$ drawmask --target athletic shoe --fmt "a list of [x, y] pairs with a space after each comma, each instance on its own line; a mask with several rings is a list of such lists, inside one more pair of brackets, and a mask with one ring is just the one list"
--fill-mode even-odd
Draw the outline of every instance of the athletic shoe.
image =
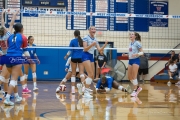
[[33, 90], [34, 91], [38, 90], [38, 88], [36, 87], [34, 87]]
[[94, 91], [88, 88], [85, 89], [89, 92], [93, 92]]
[[132, 90], [130, 86], [128, 84], [126, 88], [126, 89], [128, 93], [132, 93]]
[[59, 85], [56, 89], [56, 93], [59, 93], [60, 91], [60, 87]]
[[22, 94], [26, 94], [31, 92], [31, 90], [29, 90], [26, 86], [26, 88], [22, 90]]
[[20, 96], [16, 97], [15, 98], [15, 102], [21, 102], [22, 101], [22, 97], [18, 97]]
[[4, 102], [5, 105], [10, 106], [14, 106], [14, 103], [9, 100], [10, 99], [5, 99]]
[[180, 85], [180, 81], [179, 80], [176, 84], [175, 82], [175, 85]]
[[82, 88], [83, 88], [82, 84], [78, 83], [77, 85], [78, 91], [79, 94], [82, 95]]
[[142, 88], [140, 87], [138, 87], [137, 92], [137, 96], [142, 90]]
[[173, 79], [171, 76], [170, 79]]
[[83, 97], [87, 98], [91, 98], [94, 97], [90, 95], [89, 91], [85, 90]]
[[167, 85], [171, 85], [171, 84], [170, 80], [168, 83], [167, 81]]

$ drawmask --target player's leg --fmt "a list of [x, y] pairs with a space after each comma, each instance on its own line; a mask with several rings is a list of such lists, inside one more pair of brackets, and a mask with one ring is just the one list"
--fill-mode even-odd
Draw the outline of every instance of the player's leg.
[[134, 90], [132, 94], [130, 95], [134, 97], [135, 96], [137, 96], [142, 89], [142, 88], [138, 86], [137, 75], [139, 67], [139, 65], [137, 64], [133, 64], [132, 67], [132, 76], [133, 80], [132, 81], [134, 88]]
[[[79, 67], [79, 77], [81, 79], [81, 83], [79, 83], [77, 84], [78, 92], [81, 96], [85, 88], [85, 74], [84, 74], [84, 67], [82, 63], [78, 63], [78, 67]], [[82, 83], [82, 84], [81, 84]]]
[[96, 65], [96, 78], [99, 78], [101, 68], [98, 68]]
[[64, 79], [63, 77], [63, 79], [60, 83], [58, 87], [56, 89], [56, 93], [59, 93], [60, 91], [61, 85], [65, 85], [66, 82], [68, 82], [66, 81], [70, 79], [72, 74], [70, 70], [66, 75]]
[[76, 71], [77, 65], [76, 60], [71, 59], [71, 67], [72, 71], [71, 80], [71, 93], [75, 93], [75, 89], [76, 77]]
[[[17, 85], [17, 80], [19, 76], [22, 66], [22, 64], [17, 64], [19, 65], [13, 65], [15, 66], [9, 65], [5, 65], [8, 66], [7, 69], [10, 74], [11, 72], [11, 79], [8, 89], [8, 95], [7, 93], [6, 97], [4, 101], [4, 104], [12, 106], [13, 104], [14, 106], [14, 103], [10, 101], [10, 96], [12, 93], [14, 89]], [[14, 100], [17, 102], [21, 101], [20, 100], [18, 97]], [[22, 98], [21, 99], [22, 101]]]
[[83, 62], [83, 64], [85, 68], [88, 75], [88, 76], [85, 80], [86, 84], [85, 87], [84, 96], [87, 97], [92, 97], [90, 94], [90, 90], [89, 92], [90, 89], [89, 88], [91, 83], [94, 78], [94, 68], [91, 66], [94, 66], [94, 63], [90, 63], [92, 62], [89, 60], [87, 60]]
[[25, 78], [24, 82], [26, 85], [27, 88], [27, 81], [28, 77], [29, 67], [31, 65], [27, 64], [24, 64], [24, 80]]
[[32, 72], [33, 81], [34, 89], [33, 87], [34, 92], [36, 90], [38, 90], [37, 85], [37, 81], [36, 68], [36, 64], [30, 64], [30, 65]]
[[20, 80], [22, 87], [22, 93], [25, 94], [26, 94], [31, 92], [32, 91], [28, 89], [27, 85], [27, 81], [25, 79], [25, 74], [24, 76], [23, 72], [21, 68], [20, 75]]
[[126, 88], [125, 88], [119, 84], [119, 83], [114, 80], [112, 84], [112, 87], [115, 89], [122, 90], [120, 91], [127, 92]]

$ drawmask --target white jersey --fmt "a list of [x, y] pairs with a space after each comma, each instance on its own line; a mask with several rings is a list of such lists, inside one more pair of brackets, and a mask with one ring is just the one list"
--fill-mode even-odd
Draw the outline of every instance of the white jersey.
[[4, 36], [0, 36], [0, 46], [3, 53], [3, 54], [7, 54], [7, 48], [8, 48], [7, 44], [7, 40], [10, 36], [11, 34], [8, 30]]
[[140, 42], [135, 40], [134, 42], [129, 44], [129, 59], [134, 59], [138, 57], [132, 57], [133, 54], [135, 54], [139, 53], [139, 49], [142, 48], [141, 43]]
[[[87, 35], [83, 38], [83, 42], [87, 42], [88, 47], [89, 46], [95, 41], [96, 41], [96, 44], [99, 44], [97, 40], [95, 39], [97, 38], [92, 38], [88, 35]], [[92, 47], [87, 51], [91, 54], [94, 54], [94, 51], [96, 47], [94, 46]]]
[[[69, 57], [66, 63], [66, 66], [70, 66], [69, 67], [68, 71], [71, 72], [72, 72], [71, 63], [71, 57]], [[79, 68], [77, 64], [76, 72], [79, 72]]]

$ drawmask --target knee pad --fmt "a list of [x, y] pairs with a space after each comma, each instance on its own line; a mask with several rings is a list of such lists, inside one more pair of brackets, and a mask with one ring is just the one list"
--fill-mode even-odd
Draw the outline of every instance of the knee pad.
[[76, 82], [76, 78], [75, 77], [71, 77], [71, 82]]
[[81, 73], [80, 78], [85, 78], [84, 74], [82, 74]]
[[34, 72], [33, 74], [32, 72], [32, 77], [35, 78], [36, 78], [36, 72]]
[[9, 80], [10, 78], [7, 79], [6, 78], [4, 83], [9, 83]]
[[26, 74], [24, 74], [24, 78], [27, 79], [28, 77], [28, 75]]
[[11, 86], [15, 87], [17, 83], [16, 84], [16, 80], [11, 80], [10, 83]]
[[138, 85], [138, 83], [137, 79], [133, 79], [135, 80], [132, 80], [133, 85]]
[[85, 79], [86, 83], [86, 84], [90, 85], [92, 81], [92, 79], [91, 78], [87, 78]]
[[65, 78], [61, 81], [66, 82], [67, 82], [67, 79]]
[[5, 78], [2, 76], [0, 76], [0, 81], [5, 82]]
[[24, 81], [25, 79], [25, 75], [24, 75], [20, 77], [20, 81]]

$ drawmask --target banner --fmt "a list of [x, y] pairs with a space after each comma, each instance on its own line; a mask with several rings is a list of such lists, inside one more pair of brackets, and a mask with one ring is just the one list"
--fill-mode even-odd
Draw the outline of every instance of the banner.
[[[158, 0], [154, 1], [151, 0], [150, 3], [150, 14], [166, 15], [168, 15], [168, 1], [164, 0], [166, 1], [156, 1]], [[150, 20], [149, 18], [149, 26], [156, 27], [168, 27], [168, 19], [164, 18], [166, 19], [155, 18], [151, 18]]]

